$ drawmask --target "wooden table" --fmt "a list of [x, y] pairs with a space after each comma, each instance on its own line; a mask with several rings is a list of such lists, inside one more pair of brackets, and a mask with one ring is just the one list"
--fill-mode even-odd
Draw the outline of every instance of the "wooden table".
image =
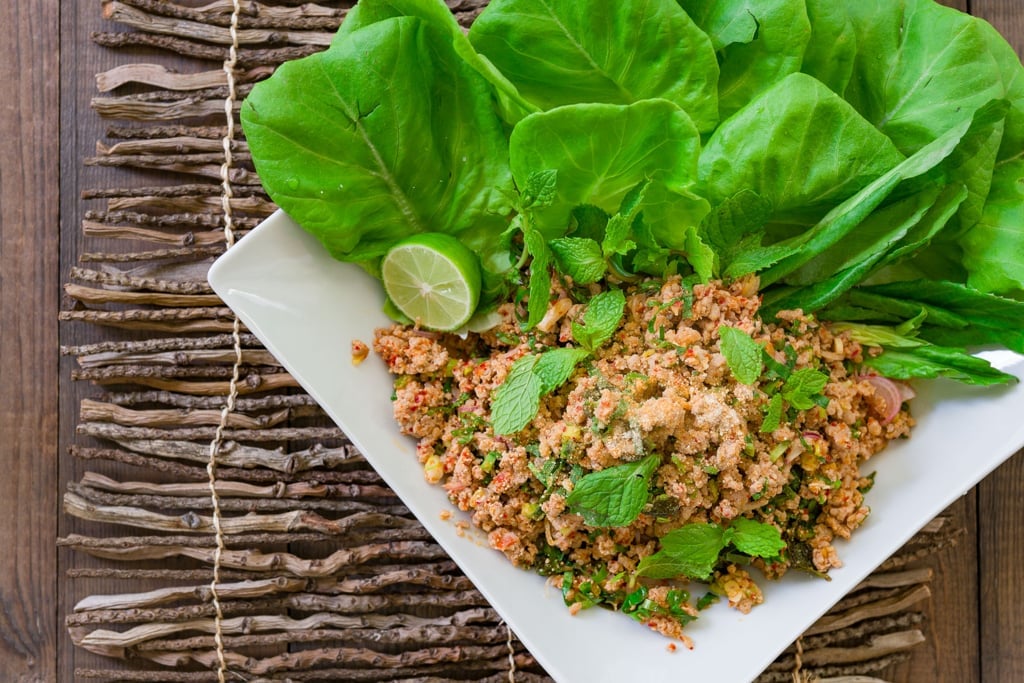
[[[105, 170], [83, 169], [82, 160], [103, 135], [100, 121], [89, 109], [94, 74], [113, 65], [110, 54], [90, 44], [89, 35], [101, 25], [99, 2], [22, 1], [0, 3], [0, 24], [7, 36], [0, 43], [1, 97], [0, 116], [0, 424], [0, 538], [5, 546], [0, 554], [0, 681], [70, 681], [74, 667], [94, 660], [71, 646], [62, 623], [76, 597], [64, 576], [71, 556], [56, 550], [55, 537], [67, 532], [68, 522], [60, 512], [60, 495], [65, 483], [80, 476], [79, 467], [65, 452], [72, 441], [78, 403], [86, 387], [70, 382], [70, 361], [59, 357], [58, 344], [92, 342], [89, 329], [57, 324], [62, 283], [79, 250], [83, 206], [79, 190]], [[968, 530], [959, 544], [930, 558], [936, 574], [926, 630], [929, 639], [906, 664], [884, 674], [893, 681], [1024, 682], [1024, 542], [1024, 458], [1019, 454], [950, 508], [955, 522]], [[992, 21], [1020, 53], [1024, 53], [1024, 3], [1020, 0], [961, 0], [948, 3]]]

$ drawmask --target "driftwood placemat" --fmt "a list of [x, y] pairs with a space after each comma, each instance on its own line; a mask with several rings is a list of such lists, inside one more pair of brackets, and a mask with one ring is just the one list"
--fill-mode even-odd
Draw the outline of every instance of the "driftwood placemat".
[[[87, 241], [115, 238], [121, 250], [84, 252], [65, 285], [70, 303], [60, 318], [110, 329], [110, 341], [62, 348], [78, 362], [72, 377], [104, 387], [101, 397], [82, 400], [73, 456], [90, 464], [64, 495], [64, 511], [75, 518], [104, 523], [109, 535], [66, 535], [58, 544], [109, 562], [69, 569], [69, 578], [117, 580], [123, 591], [87, 596], [65, 619], [74, 644], [109, 658], [109, 667], [76, 671], [78, 678], [117, 681], [345, 681], [549, 680], [482, 597], [314, 402], [212, 292], [204, 277], [211, 261], [275, 209], [261, 188], [234, 116], [249, 87], [284, 61], [323, 49], [344, 17], [348, 3], [217, 0], [203, 4], [157, 0], [105, 0], [100, 4], [111, 31], [93, 35], [97, 48], [120, 49], [124, 64], [97, 76], [96, 114], [109, 122], [107, 134], [84, 164], [125, 168], [125, 187], [94, 187], [82, 195], [89, 207], [81, 227]], [[955, 541], [959, 532], [939, 518], [780, 656], [758, 681], [834, 680], [880, 673], [923, 641], [921, 604], [929, 594], [930, 571], [912, 568], [916, 560]], [[155, 50], [182, 55], [192, 68], [177, 71], [137, 61], [139, 52]], [[448, 0], [459, 22], [468, 27], [486, 1]], [[124, 478], [103, 475], [100, 463], [116, 463]]]

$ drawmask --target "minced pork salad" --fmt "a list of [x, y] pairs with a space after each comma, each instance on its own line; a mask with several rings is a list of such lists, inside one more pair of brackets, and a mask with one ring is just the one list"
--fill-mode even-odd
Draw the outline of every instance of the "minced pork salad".
[[869, 513], [863, 496], [872, 483], [859, 466], [893, 439], [907, 436], [913, 419], [879, 387], [879, 378], [857, 372], [866, 350], [847, 333], [837, 333], [798, 312], [779, 312], [777, 323], [765, 324], [758, 316], [757, 278], [743, 278], [726, 287], [716, 282], [689, 286], [676, 277], [591, 294], [613, 298], [622, 317], [601, 333], [608, 340], [590, 352], [572, 330], [585, 320], [586, 307], [559, 287], [541, 324], [524, 333], [511, 303], [501, 307], [502, 323], [485, 333], [462, 336], [434, 333], [402, 325], [378, 331], [373, 347], [396, 376], [393, 411], [403, 432], [418, 438], [417, 453], [429, 481], [443, 485], [450, 497], [513, 563], [554, 577], [573, 611], [596, 603], [619, 609], [666, 635], [683, 638], [681, 628], [697, 614], [686, 588], [686, 578], [710, 580], [710, 596], [722, 596], [744, 612], [763, 599], [747, 568], [752, 564], [774, 579], [791, 568], [820, 573], [842, 564], [831, 541], [848, 537]]
[[763, 600], [753, 576], [779, 577], [791, 569], [822, 575], [841, 564], [833, 540], [848, 537], [869, 514], [870, 459], [891, 440], [909, 436], [911, 383], [939, 376], [978, 386], [1017, 381], [966, 349], [986, 343], [1024, 353], [1024, 66], [991, 24], [927, 0], [493, 0], [465, 32], [441, 0], [361, 0], [348, 14], [328, 49], [281, 66], [246, 97], [240, 115], [256, 170], [270, 197], [338, 259], [358, 264], [381, 281], [393, 327], [378, 331], [372, 346], [394, 375], [394, 411], [401, 431], [412, 436], [424, 471], [515, 565], [549, 575], [573, 610], [601, 604], [685, 641], [682, 629], [708, 602], [721, 598], [744, 611]]

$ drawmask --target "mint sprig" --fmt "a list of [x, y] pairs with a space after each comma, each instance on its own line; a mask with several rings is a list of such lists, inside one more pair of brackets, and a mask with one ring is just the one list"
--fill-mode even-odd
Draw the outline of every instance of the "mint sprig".
[[803, 368], [792, 373], [785, 381], [780, 391], [782, 397], [793, 407], [799, 410], [807, 410], [818, 404], [822, 397], [821, 393], [828, 382], [829, 377], [823, 373], [812, 368]]
[[549, 246], [555, 257], [555, 261], [559, 271], [572, 278], [576, 284], [590, 284], [598, 281], [604, 276], [606, 269], [606, 264], [600, 244], [596, 240], [584, 237], [563, 237], [553, 239], [549, 242]]
[[588, 355], [585, 350], [569, 348], [557, 348], [538, 354], [529, 354], [515, 361], [503, 383], [495, 390], [491, 404], [492, 426], [495, 434], [502, 435], [515, 433], [526, 427], [538, 412], [541, 397], [555, 390], [567, 381], [580, 361]]
[[635, 575], [656, 579], [666, 579], [684, 577], [706, 581], [711, 575], [723, 550], [730, 546], [746, 555], [768, 559], [778, 556], [786, 546], [778, 529], [770, 524], [740, 517], [724, 528], [714, 523], [691, 523], [670, 532], [660, 539], [660, 549], [655, 553], [642, 559], [639, 564]]

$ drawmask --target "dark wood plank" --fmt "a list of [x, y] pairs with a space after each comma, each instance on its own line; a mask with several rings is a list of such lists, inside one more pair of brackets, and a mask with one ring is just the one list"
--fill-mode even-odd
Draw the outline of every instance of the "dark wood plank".
[[1024, 545], [1020, 540], [1024, 532], [1024, 500], [1020, 494], [1024, 489], [1024, 452], [1020, 452], [979, 485], [979, 571], [981, 623], [980, 628], [981, 656], [981, 682], [988, 683], [1024, 680], [1024, 613], [1020, 608], [1024, 595], [1024, 585], [1020, 580], [1024, 559]]
[[954, 547], [942, 550], [920, 564], [933, 570], [934, 578], [930, 584], [932, 596], [923, 610], [928, 620], [922, 629], [928, 640], [914, 650], [909, 660], [886, 671], [883, 678], [894, 683], [917, 683], [923, 681], [952, 681], [965, 683], [980, 680], [980, 655], [977, 635], [979, 627], [978, 600], [977, 531], [977, 493], [974, 489], [944, 511], [950, 518], [950, 525], [966, 531]]
[[58, 68], [58, 0], [0, 3], [0, 22], [9, 38], [0, 42], [0, 81], [6, 90], [0, 112], [0, 259], [0, 319], [3, 323], [0, 353], [0, 425], [4, 473], [0, 478], [0, 537], [7, 548], [0, 555], [0, 681], [54, 681], [57, 630], [55, 549], [57, 466], [57, 337], [56, 306], [58, 298], [58, 89], [54, 75]]
[[[1024, 680], [1024, 614], [1019, 607], [1024, 598], [1024, 584], [1019, 580], [1024, 562], [1024, 545], [1020, 541], [1024, 528], [1024, 498], [1019, 494], [1024, 488], [1024, 457], [1019, 453], [981, 483], [978, 491], [980, 616], [980, 645], [981, 667], [979, 680], [988, 683]], [[1024, 4], [1017, 0], [971, 0], [972, 13], [991, 22], [1011, 44], [1019, 55], [1024, 54]]]

